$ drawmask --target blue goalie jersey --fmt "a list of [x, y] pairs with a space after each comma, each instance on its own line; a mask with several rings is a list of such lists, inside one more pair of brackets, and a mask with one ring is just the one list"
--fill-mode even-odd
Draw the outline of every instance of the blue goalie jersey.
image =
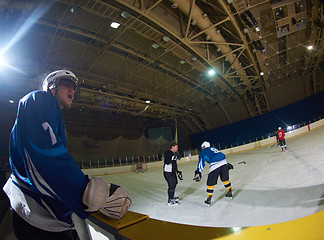
[[67, 151], [67, 146], [65, 136], [65, 126], [63, 122], [60, 106], [54, 97], [48, 93], [43, 91], [33, 91], [22, 98], [19, 102], [16, 120], [10, 135], [9, 146], [9, 160], [12, 171], [11, 175], [4, 187], [6, 193], [10, 200], [11, 206], [22, 218], [32, 225], [41, 229], [49, 231], [61, 231], [73, 228], [73, 223], [70, 215], [74, 212], [80, 217], [84, 219], [90, 215], [84, 209], [85, 207], [82, 202], [82, 195], [89, 179], [83, 173], [73, 158]]

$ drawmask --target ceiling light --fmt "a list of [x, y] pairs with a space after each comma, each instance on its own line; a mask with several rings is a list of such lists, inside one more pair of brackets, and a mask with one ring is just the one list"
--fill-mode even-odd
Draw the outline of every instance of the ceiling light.
[[157, 49], [159, 46], [159, 44], [155, 43], [154, 42], [151, 46], [155, 49]]
[[180, 60], [180, 64], [185, 64], [187, 62], [184, 60]]
[[112, 22], [110, 25], [111, 27], [117, 29], [120, 25], [120, 24], [116, 22]]
[[171, 39], [167, 36], [163, 36], [163, 40], [166, 42], [170, 41]]
[[313, 46], [311, 45], [307, 47], [308, 50], [312, 50], [313, 48]]
[[264, 72], [260, 72], [260, 75], [263, 76], [264, 74]]
[[122, 17], [126, 19], [131, 15], [127, 12], [125, 11], [124, 10], [121, 14]]
[[258, 32], [261, 30], [259, 29], [261, 28], [257, 27], [254, 29]]
[[79, 8], [77, 7], [72, 6], [70, 10], [71, 13], [74, 13], [79, 11]]
[[215, 75], [216, 71], [215, 73], [215, 70], [212, 69], [208, 71], [209, 76], [211, 76]]
[[151, 101], [150, 100], [146, 100], [145, 103], [150, 103]]
[[13, 104], [14, 102], [14, 100], [9, 100], [9, 102]]
[[197, 57], [192, 57], [191, 59], [192, 61], [196, 61], [197, 59]]

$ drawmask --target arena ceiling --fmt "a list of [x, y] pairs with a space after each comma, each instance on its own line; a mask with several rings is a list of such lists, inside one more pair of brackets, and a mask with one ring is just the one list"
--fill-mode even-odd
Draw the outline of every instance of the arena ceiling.
[[[63, 68], [69, 69], [76, 73], [80, 81], [80, 95], [70, 111], [63, 113], [68, 130], [76, 134], [81, 132], [98, 136], [125, 131], [131, 132], [150, 127], [174, 124], [191, 134], [226, 125], [262, 114], [305, 98], [324, 90], [323, 63], [323, 0], [152, 0], [88, 0], [62, 1], [1, 0], [0, 4], [2, 53], [7, 56], [15, 56], [7, 67], [1, 70], [1, 98], [17, 100], [29, 91], [40, 87], [41, 79], [51, 71]], [[15, 115], [15, 110], [5, 110], [4, 115]], [[118, 28], [111, 27], [112, 22], [120, 24]], [[214, 75], [210, 74], [210, 70], [214, 70]]]

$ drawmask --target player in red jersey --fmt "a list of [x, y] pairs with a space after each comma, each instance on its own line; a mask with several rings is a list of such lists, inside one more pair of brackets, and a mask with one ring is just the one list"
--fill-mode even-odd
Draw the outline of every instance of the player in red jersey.
[[288, 150], [288, 149], [286, 145], [285, 138], [285, 134], [283, 130], [282, 131], [281, 127], [278, 127], [277, 136], [277, 141], [279, 141], [280, 142], [281, 150], [284, 151], [284, 147], [287, 152]]

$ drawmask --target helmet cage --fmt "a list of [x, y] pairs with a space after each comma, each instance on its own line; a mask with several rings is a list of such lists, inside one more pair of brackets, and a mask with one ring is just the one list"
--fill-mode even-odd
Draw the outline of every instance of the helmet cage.
[[73, 86], [73, 89], [76, 90], [77, 86], [77, 79], [73, 78], [74, 77], [63, 76], [62, 77], [56, 78], [52, 80], [52, 81], [48, 83], [48, 89], [50, 89], [57, 88], [60, 84], [62, 80], [66, 80], [72, 82]]

